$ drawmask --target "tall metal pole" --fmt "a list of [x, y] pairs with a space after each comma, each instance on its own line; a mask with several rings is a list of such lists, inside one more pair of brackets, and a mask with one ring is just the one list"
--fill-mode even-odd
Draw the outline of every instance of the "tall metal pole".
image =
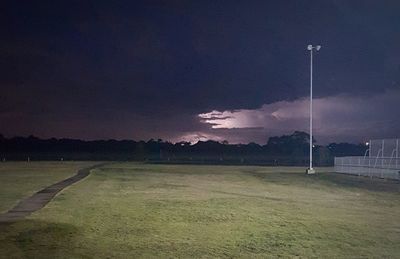
[[310, 128], [309, 153], [309, 167], [307, 170], [307, 174], [314, 174], [315, 170], [313, 168], [313, 51], [315, 48], [318, 52], [322, 46], [318, 45], [316, 46], [308, 45], [307, 49], [310, 51], [310, 108], [309, 106], [310, 112], [309, 110], [310, 116]]
[[312, 152], [313, 146], [313, 48], [311, 48], [310, 53], [310, 107], [309, 105], [310, 112], [309, 110], [310, 116], [310, 123], [309, 121], [310, 127], [309, 156], [309, 168], [311, 173], [313, 170], [313, 159], [312, 161], [313, 156]]
[[396, 168], [400, 168], [398, 167], [399, 157], [399, 139], [397, 139], [396, 142]]

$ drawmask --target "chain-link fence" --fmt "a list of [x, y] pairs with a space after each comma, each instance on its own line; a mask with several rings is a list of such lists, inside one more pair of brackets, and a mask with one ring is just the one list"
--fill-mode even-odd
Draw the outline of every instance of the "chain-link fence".
[[369, 148], [364, 156], [354, 157], [335, 157], [335, 172], [374, 177], [394, 179], [400, 180], [400, 139], [384, 139], [380, 140], [371, 140], [368, 142]]
[[391, 157], [399, 158], [400, 156], [400, 139], [382, 139], [380, 140], [371, 140], [368, 142], [369, 146], [369, 157], [374, 157], [393, 158]]

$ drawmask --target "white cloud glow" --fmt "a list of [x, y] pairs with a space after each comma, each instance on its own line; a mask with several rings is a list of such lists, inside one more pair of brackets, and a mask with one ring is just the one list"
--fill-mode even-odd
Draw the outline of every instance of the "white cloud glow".
[[[400, 125], [400, 89], [385, 92], [377, 95], [361, 96], [352, 96], [342, 95], [319, 98], [314, 99], [314, 123], [316, 136], [322, 138], [322, 142], [333, 141], [356, 141], [373, 137], [389, 136], [398, 137]], [[260, 128], [261, 131], [272, 134], [287, 133], [297, 130], [308, 131], [309, 105], [309, 101], [306, 97], [292, 101], [282, 101], [264, 105], [257, 109], [243, 109], [228, 111], [212, 111], [208, 113], [199, 114], [200, 121], [211, 126], [211, 131], [216, 135], [218, 131], [223, 129], [227, 130], [253, 128]]]

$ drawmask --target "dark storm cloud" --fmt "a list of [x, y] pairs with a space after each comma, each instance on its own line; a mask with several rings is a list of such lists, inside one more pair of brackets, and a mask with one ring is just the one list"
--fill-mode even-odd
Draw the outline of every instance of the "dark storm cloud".
[[[399, 89], [400, 71], [400, 4], [396, 1], [156, 1], [119, 1], [114, 3], [101, 1], [9, 1], [1, 11], [0, 85], [1, 89], [0, 104], [1, 132], [7, 135], [34, 134], [45, 137], [120, 138], [161, 138], [175, 140], [214, 137], [243, 142], [266, 139], [272, 133], [257, 129], [218, 129], [218, 134], [207, 124], [202, 123], [198, 115], [215, 110], [223, 111], [258, 108], [264, 105], [282, 101], [294, 101], [308, 95], [308, 54], [305, 48], [308, 43], [321, 43], [323, 47], [316, 57], [315, 95], [321, 98], [343, 94], [357, 97], [383, 94], [387, 89]], [[372, 134], [368, 127], [363, 127], [364, 135]], [[390, 114], [399, 115], [399, 110], [387, 110]], [[277, 128], [274, 133], [286, 132], [286, 128]], [[351, 137], [347, 131], [338, 137]]]

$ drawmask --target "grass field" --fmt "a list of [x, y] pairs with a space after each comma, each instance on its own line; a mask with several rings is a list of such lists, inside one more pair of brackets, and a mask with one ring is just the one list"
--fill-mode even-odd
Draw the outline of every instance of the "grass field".
[[[89, 177], [65, 190], [44, 208], [26, 219], [16, 223], [0, 226], [0, 257], [65, 258], [127, 258], [148, 257], [167, 258], [173, 257], [188, 258], [240, 257], [249, 258], [257, 257], [344, 258], [400, 258], [400, 184], [396, 182], [331, 174], [328, 169], [315, 176], [308, 176], [303, 173], [304, 168], [274, 167], [226, 166], [152, 165], [129, 163], [118, 163], [95, 169]], [[27, 182], [19, 180], [19, 174], [25, 174], [18, 163], [9, 164], [9, 171], [14, 170], [15, 174], [0, 175], [6, 182], [0, 181], [0, 199], [9, 203], [3, 209], [37, 187], [26, 187]], [[51, 178], [64, 170], [41, 170]], [[32, 163], [24, 168], [30, 172], [32, 165], [39, 171], [40, 165]], [[45, 179], [35, 179], [38, 183], [44, 184]], [[24, 191], [16, 194], [16, 186]], [[6, 174], [6, 170], [2, 168], [0, 174]]]

